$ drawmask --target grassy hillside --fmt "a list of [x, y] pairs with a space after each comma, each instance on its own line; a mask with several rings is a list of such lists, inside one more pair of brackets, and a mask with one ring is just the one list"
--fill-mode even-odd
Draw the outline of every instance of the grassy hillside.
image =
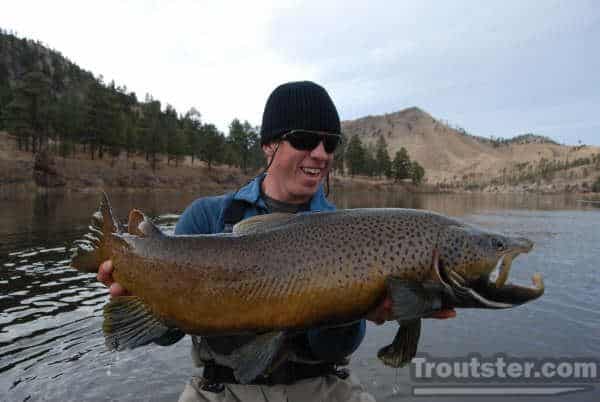
[[488, 139], [467, 134], [464, 130], [456, 129], [438, 120], [419, 108], [413, 107], [401, 111], [380, 116], [369, 116], [355, 120], [343, 122], [343, 131], [347, 136], [358, 135], [365, 142], [374, 144], [379, 136], [383, 136], [387, 143], [391, 156], [403, 146], [407, 149], [412, 159], [417, 161], [426, 168], [428, 182], [451, 188], [486, 189], [490, 191], [506, 191], [510, 188], [537, 189], [551, 191], [585, 191], [600, 174], [600, 147], [584, 146], [564, 146], [544, 137], [528, 134], [509, 139]]

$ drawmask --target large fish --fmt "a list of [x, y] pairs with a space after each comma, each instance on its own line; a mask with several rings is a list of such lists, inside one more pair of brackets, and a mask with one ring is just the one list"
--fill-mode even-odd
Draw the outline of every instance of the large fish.
[[[135, 296], [113, 298], [104, 308], [104, 331], [108, 348], [120, 350], [146, 344], [175, 328], [190, 334], [205, 336], [245, 334], [260, 334], [254, 341], [235, 350], [228, 358], [238, 380], [244, 384], [272, 368], [286, 338], [308, 328], [340, 325], [361, 319], [389, 294], [392, 299], [392, 313], [401, 324], [394, 341], [379, 351], [379, 357], [386, 364], [396, 367], [406, 364], [416, 353], [422, 318], [440, 309], [466, 307], [499, 309], [512, 307], [540, 297], [544, 291], [541, 275], [535, 273], [532, 288], [507, 283], [511, 262], [518, 254], [529, 252], [534, 244], [525, 238], [506, 236], [477, 228], [434, 212], [406, 209], [359, 209], [307, 214], [272, 214], [253, 217], [237, 224], [232, 234], [182, 236], [167, 236], [138, 210], [130, 211], [127, 233], [122, 231], [113, 216], [108, 199], [104, 194], [100, 209], [101, 214], [96, 214], [85, 241], [78, 243], [71, 265], [83, 271], [95, 272], [102, 261], [112, 258], [114, 269], [113, 277]], [[495, 281], [490, 278], [497, 267], [499, 272]]]

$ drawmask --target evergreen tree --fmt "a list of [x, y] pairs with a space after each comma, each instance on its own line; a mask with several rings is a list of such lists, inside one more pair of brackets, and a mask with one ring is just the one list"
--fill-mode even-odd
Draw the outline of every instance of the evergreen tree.
[[182, 122], [183, 129], [186, 145], [186, 152], [191, 158], [191, 162], [193, 167], [195, 157], [200, 155], [201, 153], [202, 130], [201, 115], [199, 111], [192, 107], [185, 115]]
[[425, 171], [423, 167], [416, 161], [411, 162], [411, 179], [413, 183], [413, 184], [418, 185], [421, 183], [425, 175]]
[[29, 151], [29, 145], [31, 142], [31, 150], [34, 154], [40, 148], [47, 143], [50, 125], [50, 107], [51, 101], [50, 82], [47, 76], [42, 72], [38, 71], [34, 71], [25, 74], [22, 79], [17, 83], [13, 99], [7, 107], [5, 119], [7, 123], [7, 127], [17, 135], [20, 149], [24, 145], [25, 149]]
[[161, 116], [161, 105], [159, 101], [153, 100], [151, 96], [146, 96], [146, 103], [142, 106], [143, 114], [142, 120], [139, 131], [144, 150], [146, 154], [146, 160], [150, 161], [153, 171], [156, 170], [159, 160], [157, 156], [160, 152], [164, 150], [165, 139], [161, 132], [162, 127]]
[[396, 154], [392, 164], [392, 173], [395, 181], [406, 179], [410, 177], [411, 162], [407, 151], [403, 146]]
[[213, 164], [222, 160], [224, 155], [223, 154], [225, 150], [225, 136], [212, 124], [207, 124], [202, 126], [202, 134], [200, 137], [200, 149], [199, 158], [207, 164], [209, 171], [211, 170]]
[[353, 176], [357, 174], [361, 174], [365, 169], [366, 165], [366, 152], [360, 139], [356, 134], [350, 140], [346, 148], [345, 155], [345, 159], [350, 175]]
[[260, 146], [259, 141], [259, 137], [257, 131], [246, 121], [242, 124], [238, 119], [234, 119], [229, 127], [229, 136], [227, 142], [232, 152], [231, 153], [234, 159], [234, 164], [242, 169], [245, 174], [247, 173], [250, 166], [255, 164], [257, 150]]
[[382, 134], [379, 136], [376, 146], [376, 157], [375, 155], [376, 163], [376, 172], [377, 176], [382, 176], [391, 177], [391, 167], [392, 165], [388, 151], [387, 144]]

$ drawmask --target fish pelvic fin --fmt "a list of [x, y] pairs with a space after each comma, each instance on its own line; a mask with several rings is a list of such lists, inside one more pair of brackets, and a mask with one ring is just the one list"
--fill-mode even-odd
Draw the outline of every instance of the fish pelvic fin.
[[88, 228], [89, 232], [81, 239], [74, 242], [75, 250], [72, 256], [70, 266], [81, 271], [92, 273], [96, 273], [100, 264], [106, 260], [110, 259], [111, 255], [107, 241], [114, 233], [120, 233], [118, 224], [114, 217], [110, 203], [107, 194], [103, 191], [99, 211], [93, 214], [91, 223]]
[[409, 363], [416, 354], [421, 331], [421, 318], [442, 308], [442, 296], [444, 289], [440, 283], [430, 281], [420, 282], [407, 280], [392, 276], [386, 280], [388, 294], [392, 299], [392, 315], [400, 324], [397, 334], [391, 344], [379, 350], [378, 357], [384, 364], [394, 367], [402, 367]]
[[270, 332], [259, 335], [252, 341], [233, 351], [230, 356], [234, 372], [234, 375], [241, 384], [245, 384], [249, 383], [260, 375], [267, 372], [277, 361], [277, 357], [285, 339], [285, 334], [282, 332]]
[[421, 329], [421, 319], [412, 319], [414, 320], [399, 321], [400, 326], [392, 343], [389, 345], [380, 349], [378, 353], [378, 358], [386, 365], [397, 368], [402, 367], [409, 363], [416, 355]]
[[105, 343], [108, 349], [120, 351], [126, 349], [132, 349], [147, 344], [160, 338], [173, 330], [161, 320], [153, 315], [151, 311], [143, 302], [140, 298], [133, 296], [114, 297], [110, 301], [104, 308], [103, 313], [104, 317], [103, 328], [105, 339]]
[[444, 290], [443, 285], [430, 281], [423, 282], [409, 281], [393, 276], [386, 279], [387, 290], [392, 300], [392, 305], [391, 309], [393, 318], [397, 320], [407, 320], [424, 317], [442, 308], [442, 294]]

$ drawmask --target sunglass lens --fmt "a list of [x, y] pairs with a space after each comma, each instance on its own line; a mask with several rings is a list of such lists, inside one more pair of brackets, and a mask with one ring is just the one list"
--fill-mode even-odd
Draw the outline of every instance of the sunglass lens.
[[339, 143], [340, 139], [338, 136], [330, 135], [325, 135], [327, 136], [323, 136], [323, 140], [324, 148], [327, 153], [333, 153], [337, 147]]
[[323, 142], [325, 151], [328, 153], [333, 153], [340, 142], [340, 137], [336, 135], [322, 135], [317, 133], [301, 131], [303, 132], [296, 132], [288, 134], [285, 138], [295, 149], [307, 151], [311, 151], [317, 147], [322, 140]]
[[318, 146], [320, 140], [320, 136], [314, 133], [300, 132], [296, 132], [298, 133], [293, 133], [287, 136], [288, 140], [293, 147], [299, 150], [312, 150]]

